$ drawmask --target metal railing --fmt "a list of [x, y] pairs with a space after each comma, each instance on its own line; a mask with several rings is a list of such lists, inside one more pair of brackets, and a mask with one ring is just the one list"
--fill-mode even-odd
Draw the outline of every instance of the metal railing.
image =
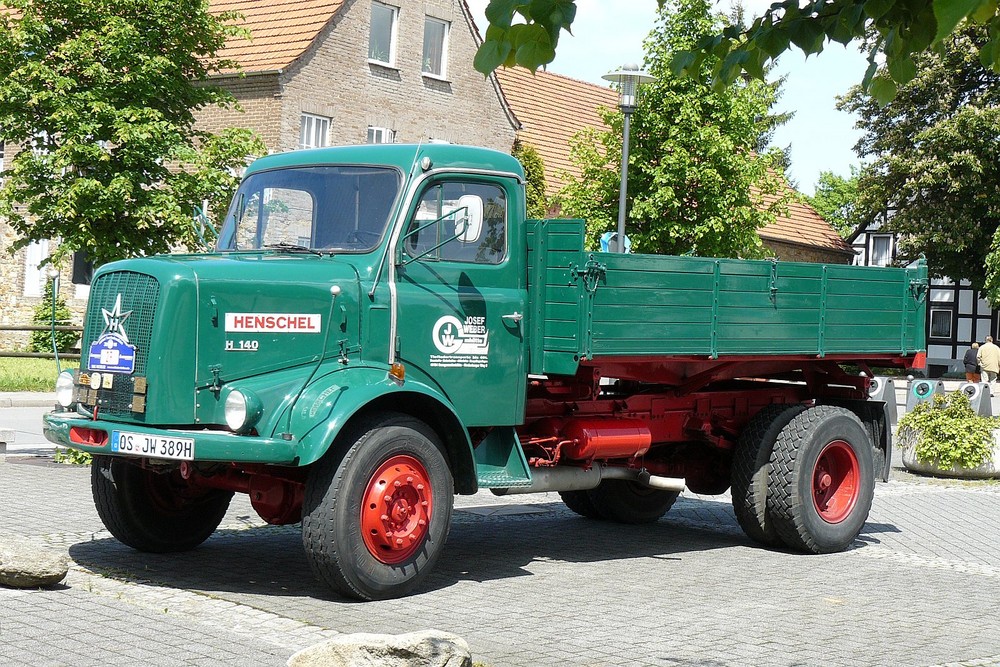
[[[82, 333], [84, 327], [61, 325], [54, 326], [36, 325], [0, 325], [0, 331], [16, 331], [75, 332]], [[51, 359], [56, 358], [57, 355], [52, 352], [17, 352], [0, 350], [0, 357], [27, 358], [42, 358]], [[59, 352], [58, 358], [63, 359], [77, 360], [81, 359], [81, 353], [65, 353]]]

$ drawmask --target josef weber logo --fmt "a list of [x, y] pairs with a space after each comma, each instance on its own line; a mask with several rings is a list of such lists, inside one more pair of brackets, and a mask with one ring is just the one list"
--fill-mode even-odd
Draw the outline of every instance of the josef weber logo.
[[489, 351], [489, 334], [485, 326], [485, 317], [479, 316], [468, 316], [464, 322], [449, 314], [438, 319], [433, 328], [432, 336], [435, 347], [443, 354], [448, 355], [460, 354], [469, 355], [486, 355]]

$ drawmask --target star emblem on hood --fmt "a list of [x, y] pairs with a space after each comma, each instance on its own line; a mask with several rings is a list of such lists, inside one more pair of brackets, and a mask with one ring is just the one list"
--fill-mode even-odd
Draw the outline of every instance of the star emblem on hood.
[[121, 294], [118, 294], [112, 310], [101, 309], [106, 324], [104, 331], [119, 338], [128, 345], [129, 341], [127, 335], [123, 327], [124, 322], [130, 317], [132, 311], [121, 312]]

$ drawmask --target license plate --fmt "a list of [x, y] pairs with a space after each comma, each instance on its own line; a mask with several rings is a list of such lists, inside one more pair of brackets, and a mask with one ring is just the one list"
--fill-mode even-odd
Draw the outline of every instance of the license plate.
[[194, 460], [194, 440], [190, 438], [174, 438], [121, 431], [112, 431], [111, 446], [111, 452], [154, 458], [182, 460]]

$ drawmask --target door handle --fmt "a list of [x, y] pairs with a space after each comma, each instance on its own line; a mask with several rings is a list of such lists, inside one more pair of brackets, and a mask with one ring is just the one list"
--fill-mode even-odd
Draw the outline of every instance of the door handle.
[[515, 323], [519, 323], [523, 318], [523, 314], [519, 313], [515, 311], [514, 313], [510, 314], [502, 315], [502, 319], [510, 321]]

